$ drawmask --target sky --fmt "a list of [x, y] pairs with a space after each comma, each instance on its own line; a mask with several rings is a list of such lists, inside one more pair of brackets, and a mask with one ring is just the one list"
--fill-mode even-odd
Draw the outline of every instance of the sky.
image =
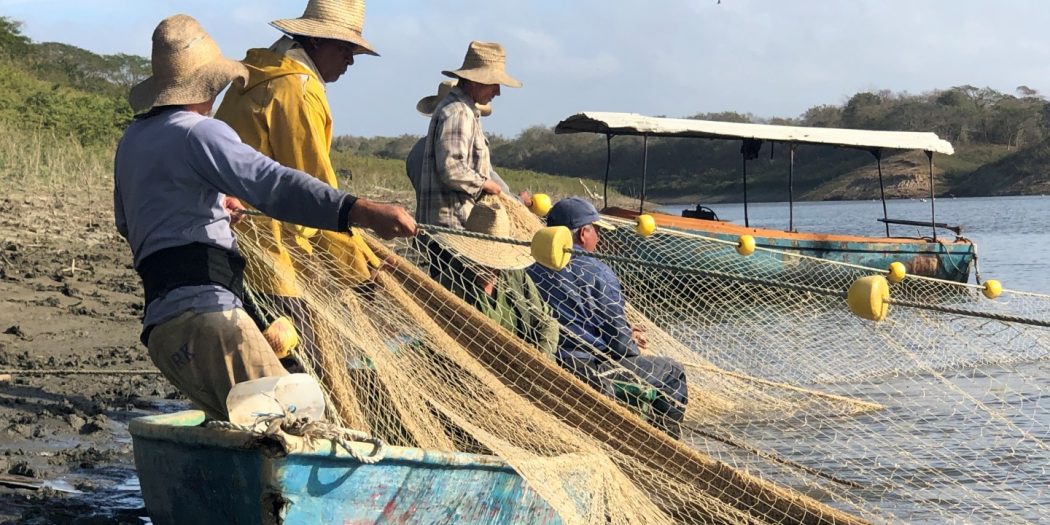
[[[762, 117], [796, 117], [815, 104], [842, 104], [856, 92], [881, 89], [919, 93], [966, 84], [1012, 93], [1023, 84], [1050, 96], [1050, 5], [1040, 0], [648, 0], [373, 0], [368, 3], [364, 34], [382, 57], [362, 56], [339, 81], [327, 87], [337, 135], [382, 136], [426, 134], [427, 120], [414, 111], [417, 99], [435, 93], [442, 70], [459, 68], [470, 40], [499, 41], [507, 51], [507, 71], [525, 84], [521, 89], [504, 88], [484, 126], [487, 131], [510, 137], [533, 125], [553, 126], [562, 119], [580, 111], [618, 111], [677, 117], [730, 110]], [[299, 17], [307, 0], [0, 0], [0, 14], [23, 22], [23, 32], [35, 41], [60, 41], [102, 54], [127, 53], [149, 56], [152, 30], [162, 18], [180, 12], [196, 17], [229, 57], [241, 59], [248, 48], [269, 46], [281, 34], [267, 24], [274, 19]]]

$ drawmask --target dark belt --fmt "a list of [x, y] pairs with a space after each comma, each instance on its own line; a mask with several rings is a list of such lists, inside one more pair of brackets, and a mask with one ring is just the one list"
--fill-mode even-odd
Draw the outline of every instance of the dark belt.
[[143, 281], [146, 308], [155, 300], [177, 288], [186, 286], [217, 285], [227, 289], [241, 300], [244, 295], [243, 276], [245, 261], [237, 252], [201, 243], [194, 243], [160, 250], [144, 258], [136, 269]]
[[[180, 287], [206, 285], [218, 285], [228, 290], [243, 302], [244, 293], [243, 276], [245, 260], [236, 252], [213, 246], [200, 243], [194, 243], [160, 250], [151, 254], [141, 261], [136, 269], [142, 279], [145, 295], [145, 303], [144, 312], [153, 301]], [[147, 326], [141, 334], [140, 339], [146, 346], [153, 326]]]

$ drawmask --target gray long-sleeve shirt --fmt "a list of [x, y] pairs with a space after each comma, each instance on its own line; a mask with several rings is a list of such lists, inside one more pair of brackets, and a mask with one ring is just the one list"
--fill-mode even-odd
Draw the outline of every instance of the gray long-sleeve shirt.
[[[130, 245], [136, 267], [149, 255], [162, 249], [194, 243], [201, 243], [235, 251], [237, 247], [222, 201], [225, 195], [235, 196], [278, 220], [329, 230], [347, 229], [348, 211], [355, 198], [302, 172], [282, 166], [242, 143], [234, 131], [223, 122], [191, 112], [175, 109], [132, 122], [118, 145], [115, 163], [114, 212], [117, 229]], [[225, 310], [241, 306], [236, 297], [220, 285], [180, 286], [147, 305], [143, 323], [146, 328], [167, 321], [188, 310], [202, 313]]]

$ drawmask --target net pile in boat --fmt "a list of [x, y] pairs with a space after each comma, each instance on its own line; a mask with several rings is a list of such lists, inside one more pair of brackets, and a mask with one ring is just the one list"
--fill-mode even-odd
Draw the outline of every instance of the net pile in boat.
[[[649, 424], [645, 408], [606, 398], [560, 368], [550, 355], [494, 322], [462, 298], [478, 276], [431, 258], [418, 238], [386, 245], [367, 239], [386, 264], [373, 280], [361, 282], [327, 251], [293, 254], [310, 329], [295, 356], [322, 381], [335, 420], [348, 427], [367, 430], [393, 444], [499, 455], [569, 523], [848, 523], [870, 521], [1038, 521], [1050, 517], [1050, 502], [1043, 489], [1050, 460], [1050, 386], [1047, 359], [1050, 333], [1046, 328], [915, 308], [893, 307], [887, 319], [877, 323], [854, 317], [840, 296], [806, 291], [807, 286], [843, 293], [859, 277], [881, 271], [761, 250], [745, 258], [723, 241], [663, 230], [643, 239], [621, 220], [616, 231], [604, 233], [596, 255], [613, 267], [622, 282], [630, 322], [645, 329], [648, 353], [674, 358], [687, 368], [690, 398], [681, 439], [676, 441]], [[995, 301], [982, 298], [979, 288], [912, 277], [890, 287], [894, 298], [1050, 321], [1047, 297], [1008, 291]], [[265, 270], [268, 227], [242, 228], [237, 241], [249, 262], [249, 274]], [[527, 239], [542, 225], [522, 207], [511, 207], [517, 237]], [[259, 305], [274, 312], [280, 307], [255, 293]]]

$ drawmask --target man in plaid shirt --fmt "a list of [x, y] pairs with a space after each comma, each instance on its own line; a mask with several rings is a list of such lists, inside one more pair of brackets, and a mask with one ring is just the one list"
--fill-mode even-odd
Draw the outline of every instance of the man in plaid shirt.
[[417, 195], [416, 221], [422, 223], [462, 229], [475, 202], [484, 194], [497, 194], [501, 192], [500, 186], [490, 178], [491, 166], [488, 144], [481, 125], [478, 106], [490, 103], [500, 92], [500, 85], [519, 88], [522, 84], [505, 73], [505, 54], [501, 44], [474, 41], [470, 43], [462, 68], [454, 71], [442, 71], [444, 75], [458, 79], [457, 84], [444, 99], [439, 102], [433, 113], [424, 148], [424, 160]]

